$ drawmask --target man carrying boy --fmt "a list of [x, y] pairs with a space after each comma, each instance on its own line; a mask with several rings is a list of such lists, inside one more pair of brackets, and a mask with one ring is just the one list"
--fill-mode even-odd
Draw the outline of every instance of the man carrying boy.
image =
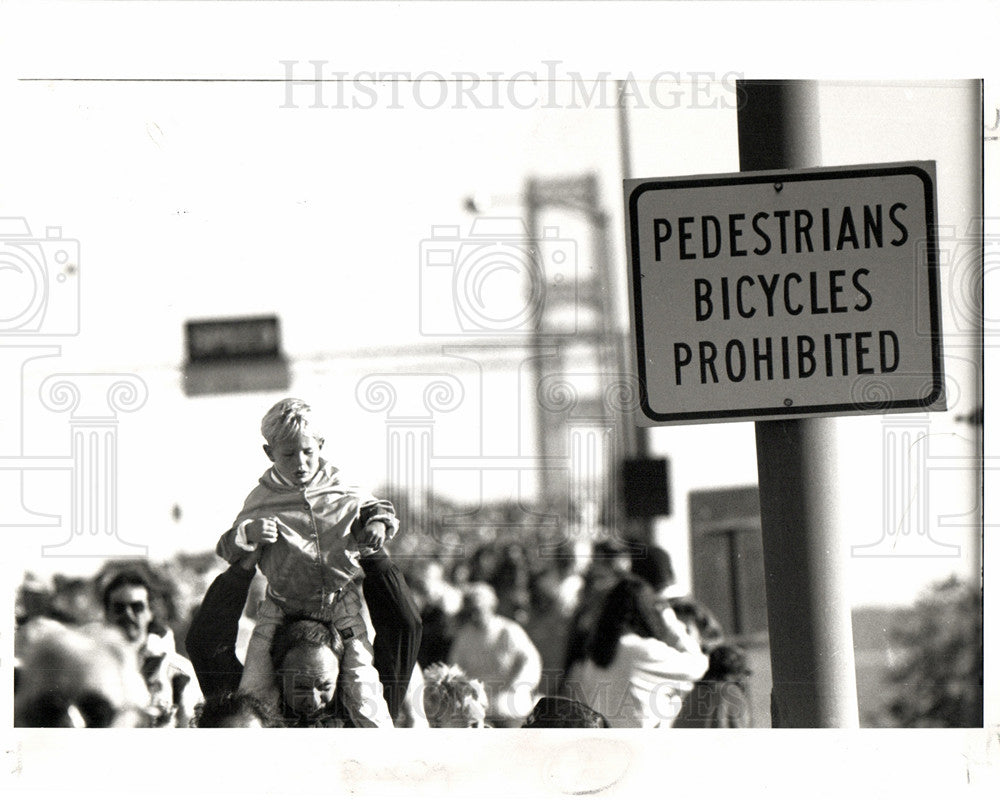
[[249, 552], [259, 553], [259, 567], [269, 582], [247, 653], [240, 689], [275, 704], [279, 691], [269, 649], [276, 629], [288, 617], [308, 618], [326, 623], [344, 642], [340, 686], [350, 716], [357, 727], [393, 727], [373, 661], [373, 653], [362, 614], [362, 599], [357, 581], [361, 551], [375, 552], [394, 534], [399, 526], [392, 505], [341, 481], [338, 470], [318, 455], [325, 439], [312, 425], [311, 409], [304, 401], [288, 398], [274, 405], [263, 418], [261, 432], [267, 443], [263, 449], [274, 466], [261, 477], [258, 485], [249, 495], [232, 528], [220, 538], [216, 552], [231, 564], [245, 558]]

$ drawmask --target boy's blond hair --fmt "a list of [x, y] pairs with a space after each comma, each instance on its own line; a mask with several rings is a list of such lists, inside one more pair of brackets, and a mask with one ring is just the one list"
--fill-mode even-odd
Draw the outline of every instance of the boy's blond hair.
[[304, 401], [296, 398], [286, 398], [273, 405], [263, 417], [261, 425], [261, 434], [270, 446], [293, 437], [304, 434], [313, 436], [321, 447], [324, 442], [324, 437], [314, 426], [315, 421], [311, 406]]

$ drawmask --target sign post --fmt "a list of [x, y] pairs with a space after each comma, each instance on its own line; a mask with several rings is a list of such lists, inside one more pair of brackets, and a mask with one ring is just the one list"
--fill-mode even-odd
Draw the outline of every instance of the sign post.
[[[852, 627], [845, 575], [846, 544], [832, 510], [838, 484], [834, 422], [829, 417], [756, 422], [756, 441], [773, 687], [771, 701], [772, 727], [859, 727]], [[740, 165], [743, 170], [814, 166], [819, 159], [818, 110], [814, 84], [746, 81], [743, 85], [746, 101], [738, 113]]]
[[767, 610], [773, 682], [771, 723], [776, 727], [855, 727], [859, 726], [850, 606], [846, 590], [847, 545], [837, 516], [837, 440], [833, 415], [945, 409], [935, 230], [934, 164], [927, 162], [820, 168], [816, 85], [803, 81], [743, 81], [738, 83], [740, 174], [625, 181], [630, 296], [640, 395], [639, 425], [661, 425], [733, 420], [755, 420]]

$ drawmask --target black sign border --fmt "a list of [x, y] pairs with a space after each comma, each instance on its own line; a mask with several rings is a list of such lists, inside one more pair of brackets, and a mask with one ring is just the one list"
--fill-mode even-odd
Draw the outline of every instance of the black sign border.
[[[927, 171], [912, 164], [800, 170], [756, 171], [737, 174], [645, 181], [634, 187], [627, 197], [629, 233], [631, 248], [632, 307], [639, 391], [639, 406], [647, 418], [656, 422], [719, 421], [775, 417], [791, 418], [809, 416], [872, 413], [925, 409], [937, 403], [944, 391], [943, 342], [940, 326], [939, 268], [934, 181]], [[731, 410], [667, 413], [654, 411], [650, 406], [646, 381], [645, 352], [643, 328], [640, 256], [637, 205], [640, 196], [645, 192], [669, 189], [708, 188], [757, 184], [904, 176], [915, 176], [923, 183], [924, 191], [931, 331], [932, 379], [929, 394], [924, 398], [827, 404], [791, 407], [785, 406]]]

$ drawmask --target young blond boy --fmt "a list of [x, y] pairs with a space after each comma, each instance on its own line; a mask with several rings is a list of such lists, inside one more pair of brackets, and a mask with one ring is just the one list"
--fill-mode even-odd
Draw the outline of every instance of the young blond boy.
[[393, 727], [373, 660], [373, 651], [361, 613], [363, 601], [357, 581], [360, 551], [376, 552], [399, 528], [392, 504], [342, 482], [338, 470], [319, 456], [325, 437], [314, 427], [310, 405], [290, 397], [274, 405], [262, 419], [261, 432], [267, 443], [263, 449], [273, 464], [248, 496], [231, 529], [220, 538], [216, 552], [231, 564], [247, 557], [247, 552], [259, 552], [258, 564], [268, 583], [247, 652], [240, 688], [274, 704], [279, 695], [270, 649], [276, 629], [288, 618], [314, 618], [327, 624], [344, 642], [339, 685], [352, 720], [357, 727]]

